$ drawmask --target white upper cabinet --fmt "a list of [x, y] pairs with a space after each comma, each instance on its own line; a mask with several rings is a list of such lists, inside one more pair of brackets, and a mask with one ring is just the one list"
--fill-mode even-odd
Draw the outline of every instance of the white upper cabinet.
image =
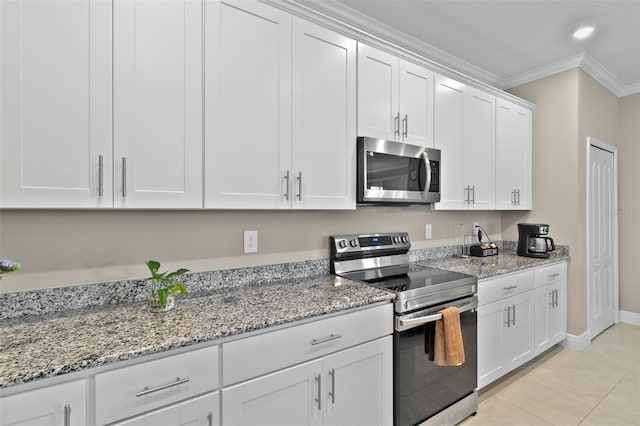
[[205, 33], [205, 207], [222, 208], [286, 209], [290, 208], [327, 209], [355, 208], [355, 177], [356, 45], [354, 41], [329, 30], [299, 19], [294, 19], [288, 14], [257, 1], [212, 1], [205, 4]]
[[206, 1], [205, 9], [205, 207], [238, 208], [285, 208], [290, 206], [291, 190], [291, 82], [291, 15], [256, 1]]
[[491, 210], [495, 208], [495, 97], [451, 79], [436, 74], [435, 99], [435, 148], [442, 150], [441, 165], [441, 202], [435, 204], [435, 208], [441, 210], [472, 209]]
[[95, 208], [112, 206], [111, 163], [111, 2], [80, 0], [72, 1], [32, 1], [3, 0], [0, 4], [0, 94], [0, 207], [27, 208]]
[[532, 208], [531, 197], [531, 131], [532, 114], [530, 110], [505, 100], [498, 99], [496, 105], [496, 208], [500, 210], [526, 210]]
[[395, 56], [366, 45], [358, 44], [358, 135], [408, 143], [428, 147], [433, 147], [434, 72], [403, 60]]
[[356, 124], [356, 41], [301, 19], [293, 18], [293, 130], [291, 181], [290, 197], [294, 208], [320, 209], [344, 209], [355, 208]]
[[114, 107], [114, 198], [116, 207], [151, 208], [193, 208], [202, 207], [202, 10], [202, 2], [193, 0], [150, 1], [118, 0], [113, 3], [114, 35], [113, 41], [114, 59], [113, 91]]

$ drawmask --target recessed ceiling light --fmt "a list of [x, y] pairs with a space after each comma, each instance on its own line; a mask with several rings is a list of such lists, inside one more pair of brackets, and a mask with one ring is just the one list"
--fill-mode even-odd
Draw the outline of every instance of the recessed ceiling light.
[[595, 29], [595, 27], [591, 26], [583, 26], [578, 29], [573, 33], [573, 37], [576, 39], [581, 40], [585, 39], [592, 35]]

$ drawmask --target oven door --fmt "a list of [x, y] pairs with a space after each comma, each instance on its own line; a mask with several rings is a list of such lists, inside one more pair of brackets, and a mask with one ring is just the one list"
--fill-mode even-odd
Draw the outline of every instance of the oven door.
[[[396, 316], [396, 330], [394, 334], [394, 426], [414, 426], [429, 418], [472, 393], [477, 387], [477, 296], [472, 296], [405, 315]], [[429, 341], [436, 320], [440, 318], [438, 311], [451, 306], [457, 306], [460, 311], [460, 320], [466, 361], [461, 366], [438, 366], [433, 361], [432, 348]]]
[[357, 189], [359, 203], [389, 203], [422, 204], [440, 201], [440, 150], [389, 141], [364, 137], [358, 137]]

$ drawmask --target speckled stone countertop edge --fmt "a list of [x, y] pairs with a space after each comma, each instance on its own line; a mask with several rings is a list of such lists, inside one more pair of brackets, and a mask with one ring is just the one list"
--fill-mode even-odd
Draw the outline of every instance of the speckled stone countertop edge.
[[93, 307], [74, 311], [6, 320], [0, 324], [0, 390], [98, 367], [107, 366], [119, 362], [203, 343], [222, 341], [228, 338], [292, 323], [347, 311], [393, 300], [393, 293], [329, 274], [319, 276], [215, 290], [206, 295], [180, 300], [177, 308], [165, 314], [150, 313], [144, 303], [126, 304], [117, 306]]

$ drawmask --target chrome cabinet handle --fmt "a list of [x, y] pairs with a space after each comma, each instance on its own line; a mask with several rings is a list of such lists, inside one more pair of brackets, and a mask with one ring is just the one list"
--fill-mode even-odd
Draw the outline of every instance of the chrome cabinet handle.
[[515, 326], [516, 326], [516, 306], [514, 303], [513, 308], [513, 312], [512, 325]]
[[321, 375], [319, 374], [317, 375], [316, 375], [315, 379], [317, 382], [317, 389], [318, 395], [316, 399], [315, 398], [315, 402], [317, 402], [317, 406], [318, 410], [321, 410]]
[[64, 426], [70, 426], [71, 422], [71, 417], [70, 419], [71, 413], [71, 406], [68, 404], [64, 406]]
[[507, 310], [507, 320], [505, 324], [506, 324], [508, 328], [510, 328], [511, 320], [511, 308], [509, 305], [506, 310]]
[[520, 205], [520, 191], [521, 190], [517, 189], [517, 205]]
[[406, 113], [403, 120], [403, 137], [405, 137], [405, 139], [408, 135], [408, 116]]
[[332, 368], [329, 373], [329, 374], [331, 377], [331, 390], [329, 393], [330, 398], [331, 396], [331, 400], [332, 404], [335, 404], [335, 368]]
[[394, 135], [400, 136], [399, 135], [399, 112], [398, 114], [394, 116], [393, 121], [394, 119]]
[[213, 412], [209, 412], [207, 416], [209, 426], [213, 426]]
[[559, 273], [552, 273], [554, 274], [549, 274], [548, 277], [550, 278], [554, 278], [559, 276], [561, 274]]
[[153, 388], [149, 388], [149, 386], [145, 386], [143, 390], [137, 393], [136, 392], [136, 397], [139, 397], [155, 392], [186, 383], [191, 380], [188, 378], [181, 379], [180, 377], [177, 377], [175, 381], [170, 383], [158, 386]]
[[518, 287], [517, 285], [511, 285], [507, 287], [503, 287], [503, 290], [507, 291], [512, 290]]
[[122, 160], [122, 196], [125, 197], [127, 196], [127, 189], [126, 185], [127, 181], [127, 174], [126, 170], [127, 166], [126, 165], [127, 161], [126, 157], [123, 157]]
[[552, 291], [548, 293], [551, 297], [551, 302], [550, 300], [549, 304], [553, 309], [555, 306], [555, 293], [556, 292]]
[[511, 205], [515, 205], [515, 190], [512, 190], [511, 193]]
[[475, 185], [472, 185], [471, 187], [471, 191], [473, 195], [472, 200], [471, 198], [471, 203], [475, 205]]
[[99, 155], [98, 162], [99, 173], [98, 180], [98, 197], [102, 197], [104, 192], [103, 177], [103, 155]]
[[470, 187], [467, 185], [465, 189], [464, 188], [465, 194], [465, 203], [468, 204], [470, 203]]
[[299, 201], [301, 201], [302, 187], [302, 174], [301, 170], [298, 174], [297, 178], [298, 182], [298, 192], [297, 197]]
[[328, 337], [317, 339], [313, 339], [311, 343], [311, 344], [315, 346], [316, 345], [325, 343], [331, 341], [339, 339], [343, 336], [339, 335], [330, 334]]
[[289, 200], [289, 190], [290, 172], [288, 169], [286, 173], [284, 176], [284, 178], [286, 182], [286, 189], [284, 195], [285, 199], [288, 200]]

